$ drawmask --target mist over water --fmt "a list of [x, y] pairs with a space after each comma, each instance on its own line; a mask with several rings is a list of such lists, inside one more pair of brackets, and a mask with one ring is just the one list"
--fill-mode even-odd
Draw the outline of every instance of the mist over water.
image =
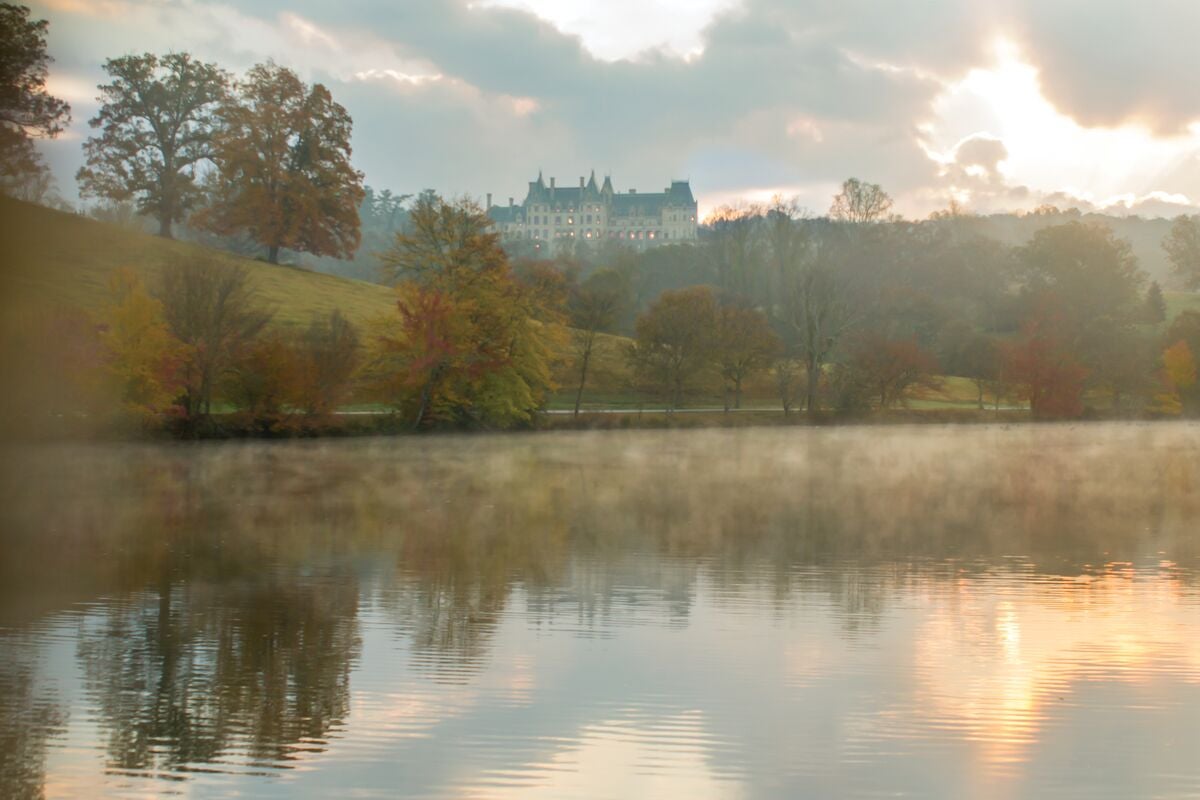
[[927, 796], [962, 797], [1189, 797], [1200, 789], [1200, 426], [1161, 424], [650, 431], [199, 445], [69, 445], [5, 450], [0, 521], [0, 796], [158, 796], [664, 797]]

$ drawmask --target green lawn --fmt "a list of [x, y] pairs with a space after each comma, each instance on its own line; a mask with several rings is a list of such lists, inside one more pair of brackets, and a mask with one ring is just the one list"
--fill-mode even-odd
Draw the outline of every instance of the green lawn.
[[192, 244], [168, 240], [38, 206], [0, 197], [0, 289], [4, 293], [0, 309], [6, 318], [64, 307], [81, 308], [93, 314], [101, 314], [109, 301], [108, 280], [114, 270], [128, 266], [140, 274], [149, 286], [156, 286], [163, 266], [184, 259], [202, 257], [249, 266], [254, 287], [265, 306], [274, 309], [274, 323], [285, 326], [306, 325], [315, 316], [337, 309], [359, 325], [391, 309], [393, 294], [387, 287], [285, 266], [270, 265]]

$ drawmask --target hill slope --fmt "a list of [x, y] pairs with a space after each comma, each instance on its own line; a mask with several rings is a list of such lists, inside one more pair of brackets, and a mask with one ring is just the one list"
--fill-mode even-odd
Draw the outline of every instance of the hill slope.
[[274, 309], [276, 325], [306, 325], [314, 316], [338, 309], [358, 325], [392, 308], [393, 291], [383, 286], [285, 266], [271, 265], [189, 243], [172, 241], [0, 196], [0, 312], [6, 319], [64, 306], [81, 308], [96, 315], [109, 303], [108, 280], [113, 270], [128, 266], [140, 274], [149, 287], [157, 286], [164, 265], [197, 256], [248, 266], [254, 288], [266, 306]]

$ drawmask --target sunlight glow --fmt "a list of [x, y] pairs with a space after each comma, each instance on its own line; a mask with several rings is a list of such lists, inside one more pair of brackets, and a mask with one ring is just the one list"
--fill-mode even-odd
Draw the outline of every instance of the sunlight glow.
[[934, 122], [922, 131], [922, 144], [931, 158], [942, 165], [953, 163], [955, 150], [969, 138], [984, 136], [1000, 140], [1008, 153], [999, 168], [1009, 186], [1026, 186], [1040, 193], [1065, 193], [1100, 206], [1130, 206], [1147, 198], [1173, 203], [1196, 202], [1199, 191], [1189, 196], [1161, 185], [1184, 161], [1200, 152], [1200, 124], [1191, 125], [1188, 135], [1157, 137], [1144, 126], [1131, 124], [1110, 128], [1086, 128], [1054, 107], [1042, 93], [1037, 69], [1026, 62], [1017, 47], [1005, 39], [997, 39], [994, 64], [971, 70], [962, 80], [948, 85], [934, 103]]

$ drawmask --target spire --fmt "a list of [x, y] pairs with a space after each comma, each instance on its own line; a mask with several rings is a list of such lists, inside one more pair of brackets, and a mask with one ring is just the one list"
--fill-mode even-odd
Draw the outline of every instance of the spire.
[[590, 175], [587, 185], [588, 190], [593, 193], [598, 191], [596, 182], [594, 169], [592, 169]]

